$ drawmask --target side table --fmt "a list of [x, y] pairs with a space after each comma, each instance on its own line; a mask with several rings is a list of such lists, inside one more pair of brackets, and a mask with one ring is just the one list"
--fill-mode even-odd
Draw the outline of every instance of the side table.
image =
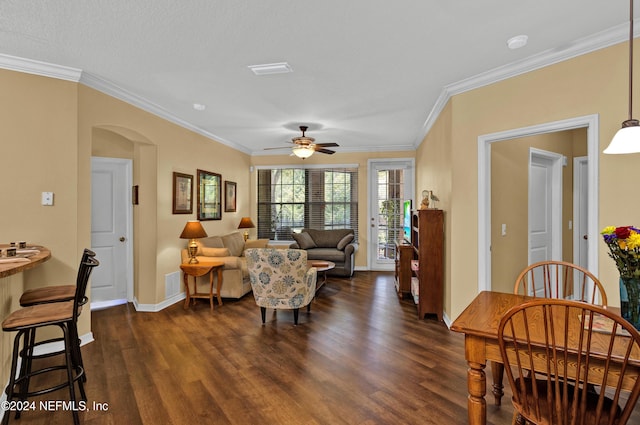
[[[186, 294], [184, 308], [187, 309], [192, 299], [194, 299], [194, 304], [196, 298], [202, 298], [209, 299], [211, 311], [213, 308], [213, 298], [215, 294], [217, 297], [219, 307], [222, 305], [222, 300], [220, 294], [223, 279], [222, 274], [224, 262], [208, 262], [205, 264], [200, 263], [196, 264], [181, 264], [180, 268], [183, 272], [183, 276]], [[209, 278], [210, 288], [209, 293], [198, 292], [197, 287], [197, 277], [206, 275], [209, 274]], [[194, 288], [193, 293], [190, 292], [188, 279], [189, 275], [194, 277]], [[213, 283], [214, 273], [217, 269], [217, 279], [216, 292], [213, 291]]]

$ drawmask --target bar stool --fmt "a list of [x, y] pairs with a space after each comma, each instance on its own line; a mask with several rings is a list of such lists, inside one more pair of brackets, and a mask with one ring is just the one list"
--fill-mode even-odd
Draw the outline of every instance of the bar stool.
[[[30, 289], [24, 291], [20, 298], [19, 302], [22, 307], [53, 302], [69, 301], [74, 300], [77, 283], [74, 285], [63, 285], [47, 286]], [[86, 261], [90, 257], [94, 257], [97, 255], [91, 250], [85, 248], [80, 263], [81, 264]]]
[[[93, 251], [85, 248], [82, 255], [79, 267], [75, 285], [60, 285], [40, 287], [27, 290], [21, 295], [19, 302], [22, 307], [26, 307], [39, 304], [70, 301], [74, 299], [78, 284], [83, 277], [83, 273], [82, 264], [90, 258], [93, 258], [97, 255]], [[81, 367], [83, 365], [80, 347], [80, 340], [75, 323], [70, 330], [72, 334], [73, 341], [77, 341], [77, 345], [73, 347], [77, 354], [76, 357]], [[51, 356], [59, 352], [37, 356], [33, 354], [32, 359]], [[30, 336], [30, 345], [35, 345], [34, 338], [34, 334]], [[85, 295], [80, 305], [85, 305], [88, 299]], [[46, 342], [62, 341], [62, 337], [47, 341]], [[87, 377], [85, 372], [82, 378], [85, 383]]]
[[[74, 424], [79, 424], [78, 405], [75, 389], [76, 381], [80, 392], [81, 400], [86, 401], [86, 396], [82, 379], [84, 375], [84, 369], [79, 358], [79, 345], [77, 341], [77, 320], [82, 308], [82, 302], [86, 303], [85, 295], [89, 277], [94, 267], [99, 265], [99, 261], [92, 257], [88, 257], [79, 267], [78, 278], [74, 299], [70, 301], [39, 304], [22, 308], [10, 314], [2, 323], [3, 332], [17, 332], [14, 341], [9, 383], [5, 391], [7, 401], [18, 400], [25, 400], [30, 397], [46, 394], [67, 387], [69, 391]], [[38, 345], [62, 339], [65, 349], [61, 352], [38, 356], [38, 357], [64, 354], [64, 364], [45, 367], [37, 370], [32, 370], [32, 362], [34, 358], [34, 348]], [[49, 387], [29, 392], [29, 382], [31, 377], [57, 370], [66, 370], [66, 381]], [[35, 343], [36, 330], [47, 326], [58, 326], [62, 332], [63, 337]], [[20, 369], [20, 375], [16, 377], [18, 358], [22, 356], [22, 365]], [[6, 425], [9, 421], [10, 411], [6, 411], [2, 422]], [[20, 417], [19, 409], [15, 414], [16, 419]], [[20, 340], [22, 340], [22, 351], [20, 351]]]

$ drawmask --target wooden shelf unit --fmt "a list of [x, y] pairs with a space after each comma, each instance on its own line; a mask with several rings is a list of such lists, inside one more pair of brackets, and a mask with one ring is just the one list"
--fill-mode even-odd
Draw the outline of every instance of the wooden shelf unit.
[[423, 320], [426, 314], [436, 315], [439, 321], [443, 321], [444, 272], [444, 215], [442, 210], [434, 209], [415, 210], [412, 215], [412, 221], [411, 238], [415, 261], [411, 271], [418, 279], [417, 309], [419, 318]]
[[411, 279], [413, 275], [411, 269], [411, 262], [414, 258], [414, 250], [411, 244], [404, 240], [395, 241], [395, 284], [397, 293], [399, 298], [402, 299], [406, 296], [411, 295]]

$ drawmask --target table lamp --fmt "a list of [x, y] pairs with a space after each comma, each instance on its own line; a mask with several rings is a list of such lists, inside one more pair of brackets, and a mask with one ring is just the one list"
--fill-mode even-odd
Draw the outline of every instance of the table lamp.
[[255, 228], [255, 226], [250, 217], [242, 217], [240, 223], [238, 227], [238, 229], [245, 229], [243, 236], [245, 241], [249, 238], [249, 233], [247, 229], [251, 228]]
[[192, 220], [187, 222], [180, 236], [181, 239], [191, 239], [188, 246], [189, 258], [189, 264], [195, 264], [200, 262], [196, 259], [197, 246], [196, 239], [202, 238], [208, 236], [206, 232], [201, 225], [200, 221]]

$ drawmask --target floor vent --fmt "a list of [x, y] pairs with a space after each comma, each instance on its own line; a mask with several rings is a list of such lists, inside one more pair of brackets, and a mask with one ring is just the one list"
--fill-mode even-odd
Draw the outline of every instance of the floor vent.
[[179, 294], [180, 288], [180, 270], [175, 272], [171, 273], [165, 275], [165, 298], [170, 298]]

